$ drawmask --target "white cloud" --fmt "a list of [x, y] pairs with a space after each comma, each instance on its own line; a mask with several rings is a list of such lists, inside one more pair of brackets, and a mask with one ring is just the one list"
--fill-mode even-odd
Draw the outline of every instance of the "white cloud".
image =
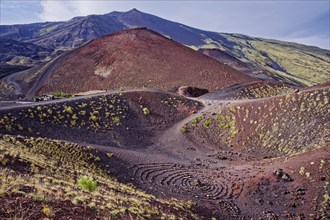
[[46, 0], [41, 2], [41, 5], [43, 9], [40, 15], [40, 18], [45, 21], [55, 21], [68, 20], [75, 16], [81, 15], [80, 14], [79, 10], [77, 10], [75, 2], [65, 1], [56, 1]]
[[70, 1], [60, 0], [56, 1], [52, 0], [43, 0], [41, 3], [43, 10], [41, 14], [40, 13], [40, 18], [45, 21], [57, 21], [68, 20], [74, 17], [79, 16], [84, 16], [92, 14], [103, 14], [108, 13], [112, 11], [123, 11], [130, 10], [134, 4], [129, 1]]

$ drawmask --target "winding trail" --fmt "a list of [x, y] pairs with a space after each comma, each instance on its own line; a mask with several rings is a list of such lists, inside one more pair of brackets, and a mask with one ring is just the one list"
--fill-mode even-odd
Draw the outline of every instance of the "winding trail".
[[50, 77], [50, 73], [54, 68], [56, 64], [66, 58], [65, 57], [65, 56], [75, 52], [75, 51], [79, 49], [80, 48], [77, 48], [70, 50], [50, 61], [40, 68], [38, 71], [37, 77], [38, 77], [34, 82], [33, 84], [26, 94], [25, 99], [30, 100], [32, 100], [35, 95], [41, 88]]
[[[219, 219], [234, 219], [242, 213], [248, 213], [256, 206], [255, 202], [266, 201], [262, 194], [267, 195], [267, 201], [278, 197], [280, 190], [279, 186], [286, 188], [290, 184], [274, 175], [274, 168], [291, 169], [287, 162], [288, 158], [264, 158], [250, 157], [246, 154], [229, 150], [225, 151], [208, 146], [206, 142], [196, 143], [181, 131], [184, 125], [191, 122], [196, 117], [204, 115], [215, 115], [222, 109], [232, 105], [257, 102], [262, 102], [268, 99], [272, 99], [276, 96], [257, 99], [235, 100], [224, 100], [214, 94], [195, 98], [185, 98], [203, 103], [203, 107], [197, 112], [173, 124], [165, 130], [157, 133], [150, 145], [140, 148], [96, 145], [85, 142], [79, 144], [86, 146], [90, 145], [101, 151], [114, 153], [110, 159], [102, 159], [107, 170], [120, 181], [133, 184], [137, 187], [160, 198], [167, 198], [171, 197], [190, 200], [213, 213], [219, 213]], [[29, 103], [15, 103], [10, 106], [5, 106], [0, 109], [12, 109], [29, 106], [37, 106], [41, 104], [50, 104], [81, 100], [92, 97], [131, 92], [153, 92], [168, 93], [162, 91], [147, 89], [134, 89], [122, 91], [111, 91], [66, 99]], [[254, 186], [258, 190], [260, 186], [263, 190], [260, 195], [252, 195], [251, 192], [260, 193], [256, 191], [251, 191]], [[44, 79], [40, 77], [39, 82], [47, 78], [47, 71], [53, 66], [49, 65], [44, 70]], [[275, 194], [269, 193], [269, 185], [273, 181], [275, 188]], [[318, 153], [321, 157], [330, 153], [325, 147], [324, 152]], [[31, 94], [38, 89], [38, 82], [29, 94]], [[286, 201], [284, 196], [278, 198], [282, 201]], [[294, 160], [289, 163], [296, 164]], [[254, 212], [261, 212], [264, 210], [258, 210]], [[304, 160], [308, 157], [307, 153]], [[250, 197], [254, 200], [249, 201]], [[284, 97], [287, 95], [278, 95]], [[266, 206], [258, 206], [263, 208]]]
[[[244, 189], [246, 181], [252, 177], [260, 174], [262, 171], [261, 165], [256, 165], [255, 162], [230, 161], [215, 157], [220, 149], [215, 149], [205, 143], [199, 144], [195, 143], [186, 136], [181, 130], [184, 125], [192, 121], [195, 117], [215, 113], [227, 105], [255, 101], [261, 101], [264, 99], [252, 100], [218, 100], [211, 97], [185, 98], [203, 103], [203, 107], [197, 112], [172, 125], [172, 126], [156, 136], [153, 144], [144, 148], [130, 149], [113, 146], [105, 146], [95, 145], [88, 143], [78, 143], [85, 146], [90, 145], [101, 151], [113, 153], [115, 159], [112, 160], [111, 166], [107, 167], [112, 175], [116, 176], [120, 181], [132, 183], [138, 187], [150, 193], [163, 197], [172, 197], [184, 199], [189, 199], [202, 204], [205, 202], [209, 205], [214, 205], [214, 209], [219, 209], [219, 202], [225, 202], [225, 210], [235, 210], [235, 214], [239, 209], [235, 201], [239, 199]], [[149, 89], [134, 89], [122, 91], [111, 91], [79, 97], [75, 97], [67, 99], [54, 100], [42, 102], [42, 104], [48, 104], [61, 103], [80, 100], [92, 97], [114, 94], [121, 92], [165, 92]], [[50, 64], [44, 68], [38, 81], [28, 94], [32, 95], [37, 90], [42, 81], [47, 78], [47, 73], [54, 64]], [[29, 106], [37, 106], [41, 104], [39, 101], [34, 103], [25, 103], [21, 104], [17, 103], [11, 106], [6, 106], [0, 109], [11, 109]]]

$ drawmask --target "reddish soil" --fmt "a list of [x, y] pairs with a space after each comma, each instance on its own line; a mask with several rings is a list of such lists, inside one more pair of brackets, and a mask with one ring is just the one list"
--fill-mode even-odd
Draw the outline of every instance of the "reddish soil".
[[44, 85], [41, 89], [40, 93], [46, 93], [60, 91], [73, 93], [91, 90], [97, 90], [127, 88], [154, 88], [166, 90], [181, 86], [189, 86], [207, 89], [213, 91], [231, 85], [238, 83], [245, 83], [253, 81], [252, 78], [226, 65], [220, 63], [210, 58], [150, 30], [140, 28], [127, 30], [96, 39], [74, 51], [67, 54], [56, 60], [51, 64], [51, 68], [46, 68], [40, 75], [48, 75], [40, 83]]
[[[0, 133], [22, 134], [30, 136], [41, 136], [73, 141], [87, 145], [92, 145], [102, 151], [114, 153], [111, 160], [102, 157], [102, 164], [108, 168], [111, 174], [123, 182], [132, 183], [136, 186], [159, 197], [168, 198], [189, 199], [195, 203], [195, 211], [209, 219], [213, 217], [220, 219], [330, 219], [329, 198], [330, 164], [329, 125], [330, 119], [328, 103], [330, 88], [326, 86], [319, 89], [312, 89], [298, 92], [292, 91], [287, 94], [257, 99], [243, 100], [228, 100], [207, 96], [196, 98], [184, 98], [168, 93], [140, 90], [119, 94], [112, 93], [41, 103], [29, 104], [25, 107], [13, 107], [0, 110], [0, 119], [13, 124], [10, 130], [2, 125], [0, 129]], [[215, 118], [221, 112], [229, 124], [229, 128], [219, 126]], [[114, 113], [113, 117], [121, 117], [119, 127], [106, 117], [106, 112]], [[96, 109], [101, 120], [97, 124], [89, 117]], [[87, 113], [88, 117], [77, 115], [84, 103], [88, 104], [83, 108]], [[196, 127], [192, 126], [192, 121], [199, 116], [204, 116]], [[57, 124], [53, 121], [57, 111], [63, 116]], [[33, 127], [32, 132], [27, 132], [25, 127], [21, 130], [19, 125]], [[75, 123], [70, 125], [74, 114], [79, 116]], [[213, 118], [212, 123], [206, 126], [207, 118]], [[72, 111], [62, 106], [70, 106]], [[150, 113], [145, 113], [144, 108], [148, 109]], [[29, 118], [32, 111], [34, 118]]]
[[[327, 146], [330, 140], [329, 125], [330, 118], [329, 105], [330, 87], [324, 87], [321, 89], [314, 89], [304, 90], [300, 92], [294, 91], [285, 95], [280, 95], [268, 98], [264, 98], [247, 100], [228, 100], [231, 104], [227, 104], [218, 99], [217, 101], [212, 98], [212, 94], [206, 95], [211, 105], [212, 102], [222, 104], [222, 106], [215, 108], [210, 106], [209, 111], [204, 113], [205, 118], [209, 118], [212, 122], [207, 130], [202, 126], [205, 120], [201, 122], [202, 125], [193, 129], [188, 135], [194, 142], [207, 144], [213, 147], [224, 149], [233, 149], [241, 151], [251, 155], [256, 155], [266, 157], [273, 157], [293, 154], [312, 149], [318, 146]], [[231, 123], [236, 125], [230, 128]], [[219, 97], [216, 93], [215, 97]]]
[[[9, 197], [0, 197], [0, 215], [1, 219], [48, 219], [49, 217], [45, 215], [42, 211], [44, 207], [49, 207], [53, 210], [55, 210], [56, 218], [51, 219], [101, 219], [102, 215], [99, 213], [97, 213], [88, 207], [87, 206], [85, 210], [83, 206], [74, 205], [69, 201], [51, 201], [47, 202], [34, 200], [35, 199], [25, 197], [19, 194], [14, 194]], [[82, 218], [78, 218], [79, 215]]]

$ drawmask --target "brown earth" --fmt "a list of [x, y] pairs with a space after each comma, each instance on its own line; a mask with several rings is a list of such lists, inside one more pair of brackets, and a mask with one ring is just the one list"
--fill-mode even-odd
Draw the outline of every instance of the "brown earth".
[[101, 219], [100, 215], [89, 208], [85, 210], [83, 206], [74, 205], [68, 201], [58, 202], [60, 201], [53, 201], [47, 202], [37, 201], [30, 198], [25, 197], [19, 194], [15, 195], [11, 195], [10, 197], [6, 197], [0, 198], [0, 217], [4, 219], [44, 219], [49, 217], [42, 213], [43, 207], [50, 207], [57, 211], [54, 213], [61, 213], [61, 218], [54, 218], [57, 219], [73, 219], [78, 217], [76, 216], [81, 216], [86, 218], [95, 219]]
[[247, 88], [255, 90], [263, 86], [268, 87], [274, 86], [274, 90], [285, 88], [283, 91], [274, 93], [272, 97], [265, 95], [257, 97], [247, 93], [247, 99], [237, 96], [229, 100], [210, 94], [195, 98], [186, 98], [158, 91], [145, 90], [124, 91], [120, 93], [111, 93], [31, 104], [20, 106], [5, 107], [0, 110], [0, 133], [53, 138], [77, 142], [85, 146], [90, 145], [101, 151], [114, 153], [111, 159], [102, 158], [102, 162], [110, 173], [123, 183], [131, 183], [158, 198], [190, 199], [194, 204], [194, 210], [201, 218], [210, 219], [214, 217], [218, 219], [329, 219], [330, 143], [329, 124], [330, 120], [329, 105], [330, 90], [328, 86], [300, 91], [284, 86], [252, 83], [241, 87], [243, 92]]
[[38, 89], [42, 86], [39, 94], [60, 91], [73, 93], [91, 90], [98, 90], [126, 88], [153, 88], [166, 90], [185, 85], [194, 87], [203, 88], [213, 91], [233, 84], [251, 82], [253, 79], [230, 67], [214, 60], [150, 30], [141, 28], [137, 29], [132, 29], [123, 31], [93, 40], [80, 48], [63, 56], [54, 62], [39, 75], [44, 79], [39, 81]]
[[[203, 119], [194, 126], [194, 122], [190, 124], [191, 132], [188, 134], [191, 138], [200, 143], [206, 143], [212, 146], [225, 150], [238, 150], [255, 156], [257, 155], [266, 157], [289, 156], [309, 150], [318, 147], [328, 146], [330, 140], [329, 125], [330, 114], [329, 109], [330, 88], [329, 86], [318, 89], [303, 90], [299, 92], [294, 91], [290, 93], [273, 97], [248, 100], [230, 100], [231, 104], [222, 103], [220, 107], [211, 109], [203, 114]], [[209, 99], [211, 102], [215, 100]]]

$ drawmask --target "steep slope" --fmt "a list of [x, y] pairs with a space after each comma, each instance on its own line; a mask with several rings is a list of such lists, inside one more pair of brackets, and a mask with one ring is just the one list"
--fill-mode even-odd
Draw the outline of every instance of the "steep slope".
[[112, 18], [117, 13], [111, 13], [104, 15], [92, 15], [85, 17], [76, 17], [66, 22], [53, 22], [39, 23], [28, 25], [5, 25], [1, 26], [0, 37], [3, 38], [32, 43], [51, 49], [60, 50], [67, 50], [79, 46], [88, 41], [126, 28], [126, 27]]
[[[78, 41], [82, 43], [123, 29], [141, 27], [146, 27], [164, 35], [169, 36], [181, 43], [188, 45], [200, 45], [204, 43], [203, 39], [206, 35], [201, 38], [200, 34], [202, 33], [219, 37], [219, 35], [215, 33], [200, 30], [184, 25], [163, 19], [159, 17], [138, 11], [137, 9], [133, 9], [127, 12], [113, 12], [102, 15], [91, 15], [84, 17], [76, 17], [66, 22], [51, 22], [21, 25], [1, 25], [0, 33], [0, 37], [39, 44], [49, 48], [71, 48], [77, 46], [79, 46]], [[221, 37], [225, 42], [226, 38]]]
[[[231, 105], [210, 110], [213, 114], [208, 113], [196, 118], [187, 124], [188, 136], [197, 142], [201, 142], [222, 150], [231, 150], [248, 153], [254, 156], [258, 155], [270, 158], [281, 156], [290, 156], [321, 147], [329, 147], [330, 139], [330, 116], [329, 105], [330, 89], [328, 85], [321, 88], [314, 88], [296, 92], [288, 90], [287, 94], [272, 97], [257, 99], [233, 101]], [[245, 91], [246, 95], [251, 96]]]
[[[24, 58], [29, 59], [29, 58], [34, 61], [38, 61], [41, 62], [52, 50], [44, 48], [35, 44], [29, 43], [24, 43], [13, 40], [0, 38], [0, 49], [1, 47], [0, 56], [0, 62], [5, 62], [14, 63], [25, 64], [24, 59], [23, 61]], [[18, 59], [17, 60], [16, 62], [14, 58]], [[22, 58], [21, 60], [18, 58]], [[31, 64], [33, 64], [32, 61]]]
[[2, 25], [0, 29], [0, 37], [21, 41], [34, 43], [47, 48], [58, 50], [67, 50], [79, 46], [88, 41], [120, 30], [135, 27], [146, 27], [171, 38], [178, 42], [193, 48], [197, 50], [201, 48], [216, 49], [223, 51], [245, 63], [249, 66], [259, 69], [260, 67], [266, 74], [260, 71], [257, 75], [260, 79], [269, 77], [292, 84], [309, 86], [315, 84], [324, 82], [330, 77], [329, 68], [330, 70], [329, 50], [292, 43], [264, 39], [251, 37], [244, 35], [219, 33], [200, 30], [178, 23], [170, 21], [134, 9], [127, 12], [114, 12], [103, 15], [93, 15], [74, 18], [66, 22], [52, 22], [23, 25]]
[[264, 80], [271, 80], [277, 77], [275, 77], [275, 76], [261, 68], [258, 68], [249, 63], [245, 63], [229, 54], [226, 52], [219, 49], [214, 48], [212, 49], [206, 48], [205, 48], [198, 49], [198, 53], [199, 52], [215, 59], [220, 62], [230, 66], [231, 67], [237, 70], [246, 74], [247, 75], [253, 76], [254, 78], [258, 78]]
[[0, 78], [1, 78], [12, 73], [24, 70], [41, 63], [50, 59], [51, 54], [53, 50], [42, 47], [38, 45], [32, 43], [28, 43], [20, 42], [15, 40], [0, 38], [0, 49], [1, 47], [0, 56]]
[[244, 62], [252, 62], [257, 66], [261, 67], [265, 70], [272, 73], [276, 77], [280, 77], [286, 81], [294, 82], [297, 84], [309, 86], [328, 81], [330, 77], [330, 51], [311, 46], [304, 45], [260, 38], [256, 38], [237, 34], [220, 34], [226, 37], [229, 41], [233, 42], [235, 46], [226, 51]]
[[19, 72], [30, 68], [29, 66], [21, 65], [12, 65], [5, 63], [0, 63], [0, 79], [6, 76], [11, 74], [12, 73]]
[[52, 64], [50, 69], [45, 70], [41, 75], [47, 75], [48, 80], [41, 89], [40, 93], [47, 93], [59, 91], [68, 92], [72, 93], [91, 90], [102, 89], [137, 88], [155, 88], [167, 90], [184, 85], [202, 88], [206, 88], [212, 91], [229, 85], [254, 81], [255, 80], [228, 66], [219, 63], [212, 59], [198, 53], [152, 31], [145, 29], [131, 29], [97, 39], [70, 53], [63, 56]]

